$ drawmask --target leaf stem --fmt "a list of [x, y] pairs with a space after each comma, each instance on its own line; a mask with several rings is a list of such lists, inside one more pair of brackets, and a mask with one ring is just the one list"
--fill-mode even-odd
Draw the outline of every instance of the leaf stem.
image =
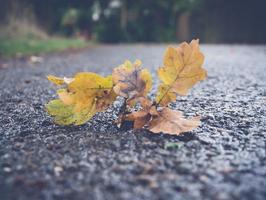
[[127, 102], [128, 98], [125, 98], [123, 99], [124, 101], [119, 111], [119, 116], [121, 113], [121, 125], [123, 123], [125, 114], [126, 114], [126, 110]]
[[158, 106], [164, 97], [165, 99], [165, 96], [173, 86], [174, 83], [180, 78], [183, 78], [181, 77], [180, 77], [180, 73], [182, 73], [185, 67], [185, 64], [178, 73], [177, 77], [175, 79], [172, 83], [171, 86], [170, 84], [167, 90], [162, 97], [158, 102], [157, 104]]
[[160, 100], [156, 103], [156, 107], [158, 107], [160, 103], [165, 97], [166, 95], [172, 87], [170, 84], [168, 88]]

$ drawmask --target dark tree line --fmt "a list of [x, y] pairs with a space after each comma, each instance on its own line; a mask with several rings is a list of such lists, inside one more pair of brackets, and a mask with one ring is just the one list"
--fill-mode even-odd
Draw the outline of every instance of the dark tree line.
[[24, 6], [30, 7], [37, 20], [39, 25], [43, 27], [50, 34], [58, 33], [70, 36], [78, 33], [87, 38], [96, 37], [99, 41], [108, 42], [162, 42], [186, 40], [197, 37], [204, 42], [248, 43], [266, 43], [266, 28], [265, 24], [266, 14], [266, 0], [163, 0], [61, 0], [1, 0], [0, 13], [0, 20], [3, 24], [5, 19], [13, 5], [17, 3]]

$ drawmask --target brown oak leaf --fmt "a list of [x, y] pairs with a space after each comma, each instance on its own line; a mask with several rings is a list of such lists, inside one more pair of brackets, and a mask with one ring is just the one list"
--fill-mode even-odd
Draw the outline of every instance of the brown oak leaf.
[[144, 127], [150, 120], [152, 116], [153, 112], [157, 112], [155, 107], [151, 101], [146, 98], [142, 97], [140, 98], [138, 98], [138, 102], [140, 102], [142, 109], [138, 111], [133, 112], [125, 116], [125, 120], [132, 121], [133, 121], [134, 125], [133, 126], [134, 129], [139, 129]]
[[173, 135], [178, 135], [184, 132], [187, 132], [192, 130], [200, 125], [200, 118], [198, 117], [194, 117], [190, 119], [185, 119], [180, 111], [171, 110], [170, 108], [166, 107], [156, 113], [155, 114], [154, 112], [151, 120], [148, 125], [148, 129], [153, 132], [156, 133], [161, 133], [159, 132], [167, 133]]
[[152, 84], [152, 81], [151, 76], [148, 70], [141, 68], [141, 61], [136, 59], [135, 63], [131, 63], [130, 61], [126, 61], [125, 63], [118, 67], [114, 69], [112, 74], [114, 86], [113, 90], [114, 89], [115, 93], [128, 99], [132, 99], [138, 97], [144, 96], [148, 93], [151, 88]]

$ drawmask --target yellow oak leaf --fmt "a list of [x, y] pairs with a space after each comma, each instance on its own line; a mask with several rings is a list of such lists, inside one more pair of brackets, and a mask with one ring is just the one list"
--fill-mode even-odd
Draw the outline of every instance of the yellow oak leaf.
[[158, 69], [158, 75], [162, 83], [159, 85], [158, 92], [156, 99], [157, 104], [164, 106], [171, 102], [175, 101], [177, 94], [182, 95], [186, 95], [189, 89], [199, 81], [204, 80], [207, 74], [206, 70], [201, 67], [204, 61], [204, 56], [199, 48], [199, 40], [192, 40], [190, 44], [184, 42], [180, 44], [177, 48], [169, 47], [166, 51], [164, 58], [164, 66]]
[[57, 99], [49, 102], [46, 106], [47, 112], [52, 116], [54, 116], [54, 119], [55, 123], [62, 125], [71, 125], [69, 124], [79, 125], [83, 124], [88, 121], [91, 117], [93, 117], [96, 112], [95, 105], [95, 104], [91, 107], [89, 109], [89, 107], [79, 112], [75, 112], [74, 110], [74, 106], [72, 105], [65, 105], [61, 100]]
[[146, 69], [141, 68], [141, 61], [136, 59], [135, 63], [131, 63], [130, 61], [126, 61], [125, 63], [114, 69], [112, 74], [113, 78], [114, 88], [115, 93], [126, 98], [131, 99], [138, 97], [145, 96], [150, 90], [152, 86], [152, 79], [150, 74], [148, 70]]
[[173, 135], [178, 135], [184, 132], [187, 132], [192, 130], [200, 125], [200, 118], [198, 117], [194, 117], [190, 119], [186, 119], [182, 116], [182, 112], [178, 111], [171, 110], [170, 108], [166, 107], [163, 108], [154, 115], [153, 115], [151, 120], [148, 125], [148, 129], [153, 132], [155, 133], [159, 133], [161, 132]]
[[65, 98], [61, 99], [63, 102], [67, 97], [71, 96], [73, 102], [71, 103], [75, 104], [75, 110], [79, 111], [86, 107], [93, 105], [96, 100], [96, 104], [97, 103], [101, 100], [108, 99], [108, 101], [114, 101], [115, 97], [113, 95], [113, 98], [109, 99], [110, 94], [112, 91], [113, 85], [111, 76], [103, 77], [97, 74], [93, 73], [87, 73], [83, 72], [85, 73], [78, 73], [74, 78], [74, 82], [73, 80], [70, 84], [69, 83], [67, 88], [68, 94], [69, 96], [66, 95]]
[[[56, 106], [52, 106], [47, 105], [48, 113], [51, 113], [51, 115], [55, 116], [55, 121], [59, 124], [82, 124], [89, 120], [95, 113], [102, 111], [108, 107], [116, 99], [116, 95], [113, 90], [112, 76], [103, 77], [97, 74], [93, 73], [87, 73], [83, 72], [78, 74], [74, 76], [73, 81], [70, 82], [65, 89], [61, 89], [57, 91], [59, 98], [60, 104], [57, 102]], [[71, 114], [64, 123], [62, 120], [58, 120], [62, 114], [61, 109], [63, 109], [66, 108]], [[57, 116], [57, 111], [53, 112], [53, 110], [57, 105], [61, 110], [60, 111]]]
[[65, 78], [67, 77], [62, 78], [51, 75], [50, 75], [46, 77], [48, 78], [47, 79], [51, 82], [57, 85], [69, 84], [70, 83], [75, 79], [71, 78]]

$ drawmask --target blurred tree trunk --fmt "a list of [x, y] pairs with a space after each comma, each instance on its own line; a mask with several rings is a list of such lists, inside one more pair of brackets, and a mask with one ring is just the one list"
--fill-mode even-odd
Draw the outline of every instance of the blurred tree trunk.
[[128, 12], [127, 7], [127, 2], [126, 0], [122, 0], [121, 3], [122, 3], [121, 8], [120, 24], [121, 29], [124, 30], [126, 29], [127, 25]]
[[176, 32], [177, 40], [180, 41], [186, 41], [191, 39], [190, 36], [190, 12], [186, 11], [187, 12], [183, 12], [178, 16], [177, 21]]

